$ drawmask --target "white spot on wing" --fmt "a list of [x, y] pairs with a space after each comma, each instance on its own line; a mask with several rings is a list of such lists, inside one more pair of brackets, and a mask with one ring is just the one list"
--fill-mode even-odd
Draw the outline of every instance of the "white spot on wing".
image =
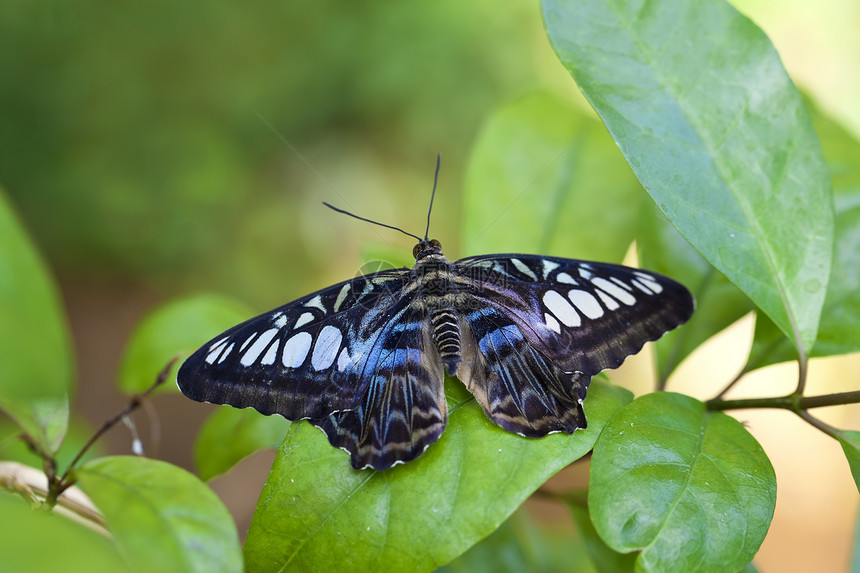
[[550, 313], [545, 313], [544, 317], [547, 328], [559, 334], [561, 332], [559, 323]]
[[605, 291], [615, 298], [628, 305], [633, 305], [636, 301], [635, 297], [629, 292], [614, 283], [600, 277], [596, 277], [590, 282], [595, 286]]
[[632, 279], [631, 282], [632, 285], [641, 291], [647, 294], [656, 294], [641, 282], [640, 283], [640, 279]]
[[231, 343], [224, 351], [221, 355], [218, 361], [219, 364], [223, 362], [232, 351], [235, 345], [234, 343]]
[[598, 318], [603, 315], [604, 311], [597, 299], [593, 295], [586, 291], [578, 289], [573, 289], [568, 293], [568, 297], [577, 309], [589, 318], [594, 319]]
[[340, 308], [344, 301], [348, 293], [350, 288], [350, 284], [348, 283], [343, 286], [339, 292], [333, 307], [333, 312], [339, 312]]
[[240, 359], [240, 363], [245, 366], [249, 366], [252, 365], [266, 348], [274, 337], [279, 331], [279, 329], [274, 328], [266, 331], [261, 334], [247, 350]]
[[260, 333], [257, 332], [253, 333], [244, 341], [240, 347], [239, 351], [242, 352], [246, 349], [245, 348], [253, 341], [253, 339]]
[[579, 326], [581, 323], [581, 318], [571, 304], [561, 295], [558, 292], [550, 290], [545, 293], [543, 297], [543, 301], [549, 311], [558, 318], [561, 322], [567, 326]]
[[575, 285], [579, 283], [566, 272], [560, 272], [556, 277], [556, 281], [560, 283], [570, 284]]
[[633, 290], [631, 286], [625, 283], [616, 277], [610, 277], [611, 281], [618, 285], [619, 286], [629, 291]]
[[274, 363], [277, 356], [280, 343], [280, 340], [277, 340], [269, 347], [264, 356], [261, 360], [261, 364], [266, 365], [270, 365]]
[[555, 262], [550, 260], [544, 259], [542, 262], [542, 267], [543, 277], [545, 280], [552, 271], [560, 266], [559, 264]]
[[537, 277], [533, 271], [524, 263], [520, 260], [516, 258], [512, 258], [511, 261], [517, 269], [523, 274], [531, 278], [532, 280], [537, 281]]
[[350, 357], [348, 352], [345, 346], [341, 351], [338, 357], [337, 363], [337, 367], [339, 371], [343, 372], [350, 363]]
[[302, 365], [307, 355], [313, 339], [309, 332], [300, 332], [289, 339], [284, 345], [282, 356], [282, 361], [285, 367], [296, 368]]
[[225, 337], [212, 344], [209, 348], [209, 352], [204, 360], [210, 364], [214, 364], [219, 355], [227, 344], [228, 339], [229, 338]]
[[662, 285], [659, 284], [653, 277], [643, 273], [636, 273], [643, 285], [650, 289], [655, 293], [659, 294], [663, 289]]
[[314, 317], [312, 313], [308, 312], [304, 312], [297, 320], [293, 328], [298, 328], [312, 321]]
[[594, 274], [590, 271], [584, 268], [584, 264], [579, 270], [579, 273], [581, 277], [587, 280], [590, 280], [593, 275]]
[[318, 334], [311, 358], [311, 365], [317, 371], [325, 369], [331, 366], [335, 359], [342, 340], [342, 334], [338, 328], [328, 325], [323, 328]]
[[322, 311], [325, 316], [326, 310], [324, 305], [322, 303], [321, 295], [317, 295], [305, 303], [304, 304], [305, 307], [309, 307], [317, 308]]
[[611, 298], [608, 294], [601, 290], [596, 288], [595, 291], [600, 299], [609, 310], [612, 311], [617, 309], [621, 306], [615, 299]]
[[284, 327], [287, 323], [287, 319], [283, 312], [278, 312], [277, 314], [273, 315], [272, 320], [273, 318], [273, 325], [279, 329]]

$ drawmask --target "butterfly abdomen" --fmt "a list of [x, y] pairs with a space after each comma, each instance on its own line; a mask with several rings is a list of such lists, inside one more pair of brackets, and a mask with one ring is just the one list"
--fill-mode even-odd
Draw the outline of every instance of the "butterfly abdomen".
[[460, 333], [457, 318], [452, 309], [437, 309], [430, 315], [430, 322], [432, 330], [432, 337], [441, 358], [449, 375], [454, 375], [461, 359], [461, 346]]

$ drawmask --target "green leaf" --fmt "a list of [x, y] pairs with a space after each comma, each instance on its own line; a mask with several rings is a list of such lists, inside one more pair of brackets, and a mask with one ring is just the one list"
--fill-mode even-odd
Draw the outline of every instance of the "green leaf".
[[82, 466], [75, 474], [81, 486], [105, 516], [108, 527], [128, 565], [138, 571], [183, 572], [223, 572], [242, 571], [242, 559], [238, 536], [233, 520], [218, 497], [199, 479], [182, 469], [165, 462], [132, 456], [116, 456], [96, 459]]
[[245, 546], [247, 569], [257, 572], [278, 571], [345, 570], [428, 571], [445, 564], [497, 528], [523, 500], [561, 468], [588, 453], [606, 421], [632, 398], [629, 392], [601, 381], [593, 381], [584, 404], [589, 427], [572, 435], [556, 434], [540, 439], [527, 439], [504, 431], [491, 423], [473, 398], [465, 399], [462, 385], [452, 380], [448, 381], [449, 417], [445, 434], [418, 459], [383, 472], [353, 470], [345, 453], [330, 446], [323, 433], [305, 422], [293, 424], [279, 452], [257, 506]]
[[809, 351], [814, 344], [830, 271], [833, 245], [833, 204], [826, 166], [803, 101], [782, 66], [778, 54], [762, 31], [723, 0], [668, 0], [648, 4], [602, 0], [544, 0], [545, 24], [556, 52], [615, 139], [640, 181], [681, 234], [714, 266], [741, 289], [796, 343]]
[[638, 553], [619, 553], [610, 548], [600, 537], [595, 529], [588, 512], [587, 504], [577, 500], [571, 499], [567, 504], [577, 528], [587, 547], [590, 558], [599, 573], [633, 573], [634, 565]]
[[502, 108], [493, 115], [482, 130], [472, 151], [466, 176], [462, 244], [464, 253], [513, 252], [531, 252], [620, 262], [634, 237], [639, 206], [645, 198], [638, 183], [609, 135], [593, 118], [565, 102], [545, 93], [536, 93]]
[[114, 546], [102, 535], [58, 514], [30, 508], [22, 499], [5, 493], [0, 493], [0, 552], [3, 570], [18, 573], [40, 573], [59, 570], [70, 573], [113, 573], [127, 570]]
[[860, 492], [860, 432], [856, 431], [843, 430], [839, 432], [838, 439], [842, 447], [849, 464], [850, 469], [856, 485]]
[[653, 206], [648, 209], [654, 211], [654, 215], [643, 217], [642, 230], [637, 241], [639, 260], [642, 267], [667, 275], [681, 282], [691, 291], [696, 301], [696, 310], [688, 323], [683, 328], [669, 332], [655, 343], [659, 381], [665, 382], [678, 365], [703, 342], [730, 325], [753, 309], [752, 302], [699, 254]]
[[0, 348], [4, 349], [0, 363], [0, 408], [47, 453], [52, 454], [58, 450], [65, 434], [68, 418], [68, 403], [73, 371], [70, 339], [59, 295], [46, 267], [22, 226], [14, 214], [4, 194], [0, 189]]
[[[860, 351], [860, 143], [823, 113], [813, 113], [814, 126], [819, 135], [833, 182], [835, 206], [835, 243], [833, 264], [819, 328], [818, 340], [810, 355], [816, 357], [844, 354]], [[755, 336], [749, 359], [745, 369], [749, 371], [772, 364], [791, 360], [795, 357], [790, 343], [767, 316], [758, 315]]]
[[519, 509], [494, 532], [450, 563], [436, 570], [436, 573], [517, 573], [530, 572], [553, 573], [592, 573], [596, 571], [590, 566], [585, 548], [566, 532], [535, 522], [524, 509]]
[[279, 415], [265, 416], [252, 409], [239, 409], [223, 405], [212, 413], [200, 429], [194, 447], [195, 467], [200, 478], [207, 481], [216, 476], [225, 473], [243, 458], [263, 448], [278, 448], [290, 426], [290, 422]]
[[655, 392], [638, 398], [612, 419], [596, 444], [592, 460], [588, 503], [593, 522], [602, 539], [618, 552], [641, 551], [636, 564], [636, 571], [735, 572], [751, 561], [763, 540], [773, 515], [776, 497], [775, 472], [761, 447], [740, 422], [722, 413], [709, 413], [702, 402], [680, 394]]
[[[232, 299], [212, 294], [198, 294], [166, 303], [153, 311], [142, 320], [133, 333], [123, 355], [120, 367], [118, 382], [120, 389], [129, 394], [142, 393], [155, 383], [156, 378], [170, 360], [177, 356], [181, 358], [172, 368], [167, 380], [175, 380], [177, 370], [182, 361], [201, 345], [221, 332], [247, 319], [253, 315], [247, 306]], [[177, 389], [175, 384], [165, 384], [163, 388]]]

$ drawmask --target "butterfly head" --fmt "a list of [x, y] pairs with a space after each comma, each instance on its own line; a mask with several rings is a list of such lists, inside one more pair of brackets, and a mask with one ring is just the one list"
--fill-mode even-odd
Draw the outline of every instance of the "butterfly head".
[[439, 241], [435, 239], [429, 239], [424, 238], [413, 248], [413, 255], [417, 261], [426, 256], [433, 254], [442, 255], [441, 245]]

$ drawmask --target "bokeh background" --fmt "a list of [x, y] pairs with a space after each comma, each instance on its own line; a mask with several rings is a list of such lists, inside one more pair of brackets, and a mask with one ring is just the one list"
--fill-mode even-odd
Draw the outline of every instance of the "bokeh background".
[[[0, 6], [0, 182], [55, 273], [65, 300], [76, 348], [78, 380], [74, 411], [78, 427], [96, 426], [127, 403], [114, 385], [123, 347], [138, 320], [164, 300], [201, 290], [231, 295], [262, 311], [354, 274], [366, 252], [394, 247], [409, 255], [413, 240], [337, 216], [320, 205], [324, 200], [421, 234], [437, 151], [444, 155], [432, 228], [451, 258], [472, 254], [461, 249], [461, 189], [471, 147], [484, 122], [500, 106], [541, 89], [585, 107], [571, 79], [555, 58], [542, 28], [539, 3], [533, 0], [488, 0], [399, 3], [376, 1], [151, 2], [134, 4], [79, 0], [30, 3], [14, 0]], [[785, 412], [738, 412], [773, 459], [779, 482], [777, 515], [757, 561], [763, 571], [846, 571], [850, 561], [858, 494], [838, 444]], [[739, 0], [734, 3], [770, 35], [792, 77], [817, 105], [856, 136], [860, 133], [860, 4], [843, 0]], [[749, 316], [685, 363], [670, 388], [707, 399], [741, 368], [751, 339], [752, 320]], [[161, 438], [148, 443], [148, 453], [189, 468], [196, 429], [211, 409], [175, 395], [160, 395], [140, 425], [159, 427]], [[273, 454], [261, 452], [212, 484], [245, 529]], [[855, 356], [812, 362], [811, 394], [856, 389], [860, 363]], [[766, 368], [734, 395], [789, 392], [796, 380], [792, 365]], [[625, 367], [615, 381], [645, 392], [651, 367], [645, 354]], [[860, 410], [841, 406], [821, 415], [829, 424], [860, 429]], [[561, 528], [570, 525], [544, 501], [534, 501], [528, 510]], [[128, 453], [131, 437], [119, 428], [105, 439], [104, 451]], [[584, 481], [588, 470], [573, 468], [564, 479]]]

